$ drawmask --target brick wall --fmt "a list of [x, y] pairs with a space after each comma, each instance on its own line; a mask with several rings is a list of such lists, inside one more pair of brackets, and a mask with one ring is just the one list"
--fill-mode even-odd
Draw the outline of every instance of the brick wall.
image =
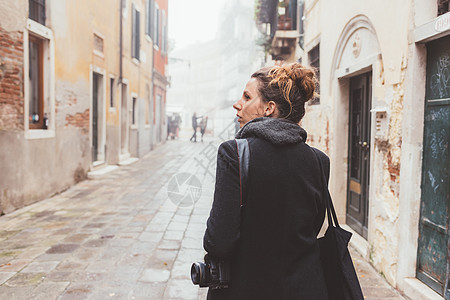
[[89, 109], [87, 109], [82, 113], [77, 113], [73, 115], [66, 115], [66, 127], [71, 126], [76, 127], [82, 129], [82, 133], [84, 134], [88, 134], [89, 132], [90, 117], [89, 113]]
[[23, 118], [24, 108], [23, 75], [23, 32], [7, 32], [0, 26], [0, 130], [23, 130], [24, 124]]

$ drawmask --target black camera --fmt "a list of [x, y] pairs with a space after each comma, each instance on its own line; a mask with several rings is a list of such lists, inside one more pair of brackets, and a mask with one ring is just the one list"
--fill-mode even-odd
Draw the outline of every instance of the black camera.
[[212, 289], [221, 289], [228, 288], [229, 284], [230, 276], [230, 269], [228, 261], [221, 259], [217, 259], [213, 258], [206, 254], [204, 258], [205, 262], [196, 262], [192, 264], [191, 271], [191, 278], [193, 283], [202, 287], [208, 287]]

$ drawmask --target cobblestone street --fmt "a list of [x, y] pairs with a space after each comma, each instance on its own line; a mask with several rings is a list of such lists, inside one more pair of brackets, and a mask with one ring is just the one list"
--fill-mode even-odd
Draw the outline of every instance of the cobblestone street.
[[[0, 218], [0, 299], [206, 299], [206, 290], [193, 285], [190, 280], [190, 266], [192, 262], [202, 260], [204, 253], [202, 246], [202, 238], [213, 194], [214, 182], [213, 174], [218, 141], [201, 143], [169, 140], [166, 144], [158, 147], [134, 164], [123, 166], [104, 175], [81, 182], [62, 193], [11, 213]], [[404, 299], [393, 289], [356, 252], [352, 251], [358, 273], [367, 299]], [[198, 186], [193, 183], [189, 193], [184, 193], [186, 186], [178, 185], [176, 179], [180, 180], [187, 174], [194, 174], [198, 181]]]

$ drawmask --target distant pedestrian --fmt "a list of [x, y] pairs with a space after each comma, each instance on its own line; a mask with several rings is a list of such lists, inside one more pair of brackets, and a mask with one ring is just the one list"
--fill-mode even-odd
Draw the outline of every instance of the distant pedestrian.
[[200, 123], [201, 140], [202, 143], [203, 141], [203, 137], [206, 130], [207, 126], [208, 117], [206, 116], [207, 117], [203, 117]]
[[194, 132], [191, 138], [190, 139], [191, 142], [196, 142], [196, 136], [198, 123], [197, 125], [197, 116], [195, 112], [194, 113], [192, 117], [192, 125]]
[[179, 138], [179, 132], [182, 121], [181, 116], [177, 113], [175, 117], [176, 130], [175, 134], [177, 139]]

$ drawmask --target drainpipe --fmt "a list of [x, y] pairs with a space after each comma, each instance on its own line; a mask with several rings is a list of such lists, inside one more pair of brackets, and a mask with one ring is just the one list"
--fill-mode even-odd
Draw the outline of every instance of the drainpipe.
[[157, 124], [153, 122], [153, 119], [156, 119], [156, 111], [153, 111], [154, 107], [156, 107], [155, 99], [154, 78], [155, 74], [154, 67], [154, 59], [155, 55], [154, 46], [154, 38], [153, 36], [151, 45], [152, 51], [152, 69], [151, 88], [151, 99], [152, 99], [151, 103], [153, 104], [151, 108], [153, 112], [152, 114], [151, 129], [151, 137], [150, 135], [151, 143], [151, 150], [155, 149], [154, 148], [154, 133], [155, 129], [154, 127], [158, 128]]
[[120, 23], [119, 42], [119, 82], [117, 83], [121, 84], [122, 83], [123, 75], [123, 58], [122, 60], [123, 54], [123, 9], [123, 1], [125, 0], [120, 0]]

